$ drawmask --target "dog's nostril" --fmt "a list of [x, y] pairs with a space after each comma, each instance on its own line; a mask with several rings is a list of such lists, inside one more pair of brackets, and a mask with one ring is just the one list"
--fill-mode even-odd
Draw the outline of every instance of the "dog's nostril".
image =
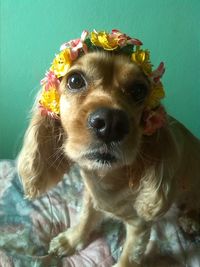
[[126, 115], [122, 110], [106, 108], [99, 108], [89, 116], [88, 121], [88, 125], [90, 129], [94, 132], [97, 137], [105, 142], [121, 141], [124, 137], [129, 131], [129, 123], [128, 119]]
[[105, 120], [97, 117], [92, 117], [90, 122], [90, 126], [93, 128], [97, 129], [101, 129], [105, 127], [106, 125]]

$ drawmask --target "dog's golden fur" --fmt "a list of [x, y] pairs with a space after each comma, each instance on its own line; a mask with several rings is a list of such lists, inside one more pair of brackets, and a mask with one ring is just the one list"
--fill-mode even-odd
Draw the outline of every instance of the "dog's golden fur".
[[[37, 108], [34, 109], [31, 121], [25, 136], [24, 144], [18, 159], [19, 170], [26, 196], [32, 198], [39, 196], [57, 183], [70, 168], [72, 164], [77, 163], [80, 167], [85, 186], [84, 206], [79, 225], [55, 237], [50, 244], [50, 253], [65, 254], [69, 255], [86, 244], [90, 233], [94, 230], [95, 226], [106, 216], [112, 216], [124, 222], [127, 230], [127, 235], [122, 254], [116, 267], [142, 266], [143, 257], [149, 238], [151, 226], [155, 221], [166, 213], [173, 203], [184, 208], [185, 214], [192, 210], [196, 212], [200, 210], [199, 190], [200, 186], [200, 142], [182, 125], [174, 119], [168, 116], [166, 125], [150, 136], [143, 135], [143, 114], [146, 102], [138, 103], [133, 100], [129, 88], [135, 82], [143, 83], [150, 90], [150, 82], [137, 65], [131, 63], [129, 57], [94, 51], [83, 56], [74, 63], [65, 77], [61, 80], [60, 91], [61, 96], [60, 105], [60, 120], [42, 116]], [[92, 112], [102, 107], [121, 110], [128, 116], [130, 128], [128, 133], [121, 142], [113, 142], [110, 147], [105, 143], [100, 143], [98, 139], [87, 126], [88, 118]], [[87, 81], [87, 87], [79, 92], [71, 92], [67, 87], [67, 77], [74, 72], [82, 73]], [[86, 155], [97, 150], [101, 153], [112, 152], [118, 158], [116, 162], [108, 164], [89, 159]]]

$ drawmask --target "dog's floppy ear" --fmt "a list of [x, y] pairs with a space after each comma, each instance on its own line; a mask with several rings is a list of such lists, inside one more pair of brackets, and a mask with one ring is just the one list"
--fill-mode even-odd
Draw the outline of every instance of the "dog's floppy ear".
[[28, 198], [33, 198], [38, 196], [47, 191], [51, 187], [58, 183], [62, 178], [65, 172], [69, 170], [70, 166], [69, 161], [62, 151], [63, 138], [65, 138], [60, 121], [59, 119], [55, 119], [48, 116], [42, 116], [38, 108], [33, 114], [30, 124], [25, 134], [23, 146], [19, 155], [18, 160], [18, 171], [21, 178], [25, 193]]

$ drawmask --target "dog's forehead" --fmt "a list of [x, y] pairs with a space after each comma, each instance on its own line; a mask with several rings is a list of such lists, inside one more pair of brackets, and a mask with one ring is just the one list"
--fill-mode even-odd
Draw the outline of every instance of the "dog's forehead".
[[134, 78], [134, 76], [140, 77], [138, 76], [144, 77], [144, 75], [140, 68], [135, 64], [136, 63], [131, 62], [130, 57], [123, 55], [118, 55], [106, 52], [93, 52], [85, 55], [78, 59], [73, 65], [71, 69], [79, 69], [91, 76], [100, 78], [105, 76], [110, 77], [114, 75], [122, 79], [126, 79], [130, 77]]

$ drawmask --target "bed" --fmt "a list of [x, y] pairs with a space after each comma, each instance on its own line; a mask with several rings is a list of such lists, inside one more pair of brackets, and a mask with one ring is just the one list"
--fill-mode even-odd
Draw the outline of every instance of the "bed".
[[[77, 223], [82, 203], [83, 185], [80, 176], [78, 167], [74, 166], [69, 175], [65, 175], [64, 179], [57, 186], [41, 197], [33, 201], [25, 200], [22, 186], [16, 170], [16, 162], [13, 160], [0, 160], [0, 267], [33, 267], [46, 266], [51, 267], [55, 266], [70, 267], [109, 267], [117, 260], [122, 250], [122, 245], [125, 234], [124, 228], [122, 224], [113, 220], [108, 220], [104, 222], [100, 229], [91, 237], [89, 245], [83, 250], [70, 257], [59, 258], [48, 254], [48, 248], [50, 240], [59, 233]], [[174, 217], [170, 216], [158, 222], [152, 230], [150, 241], [146, 254], [145, 266], [149, 267], [175, 266], [200, 267], [200, 236], [186, 236], [179, 228]]]

